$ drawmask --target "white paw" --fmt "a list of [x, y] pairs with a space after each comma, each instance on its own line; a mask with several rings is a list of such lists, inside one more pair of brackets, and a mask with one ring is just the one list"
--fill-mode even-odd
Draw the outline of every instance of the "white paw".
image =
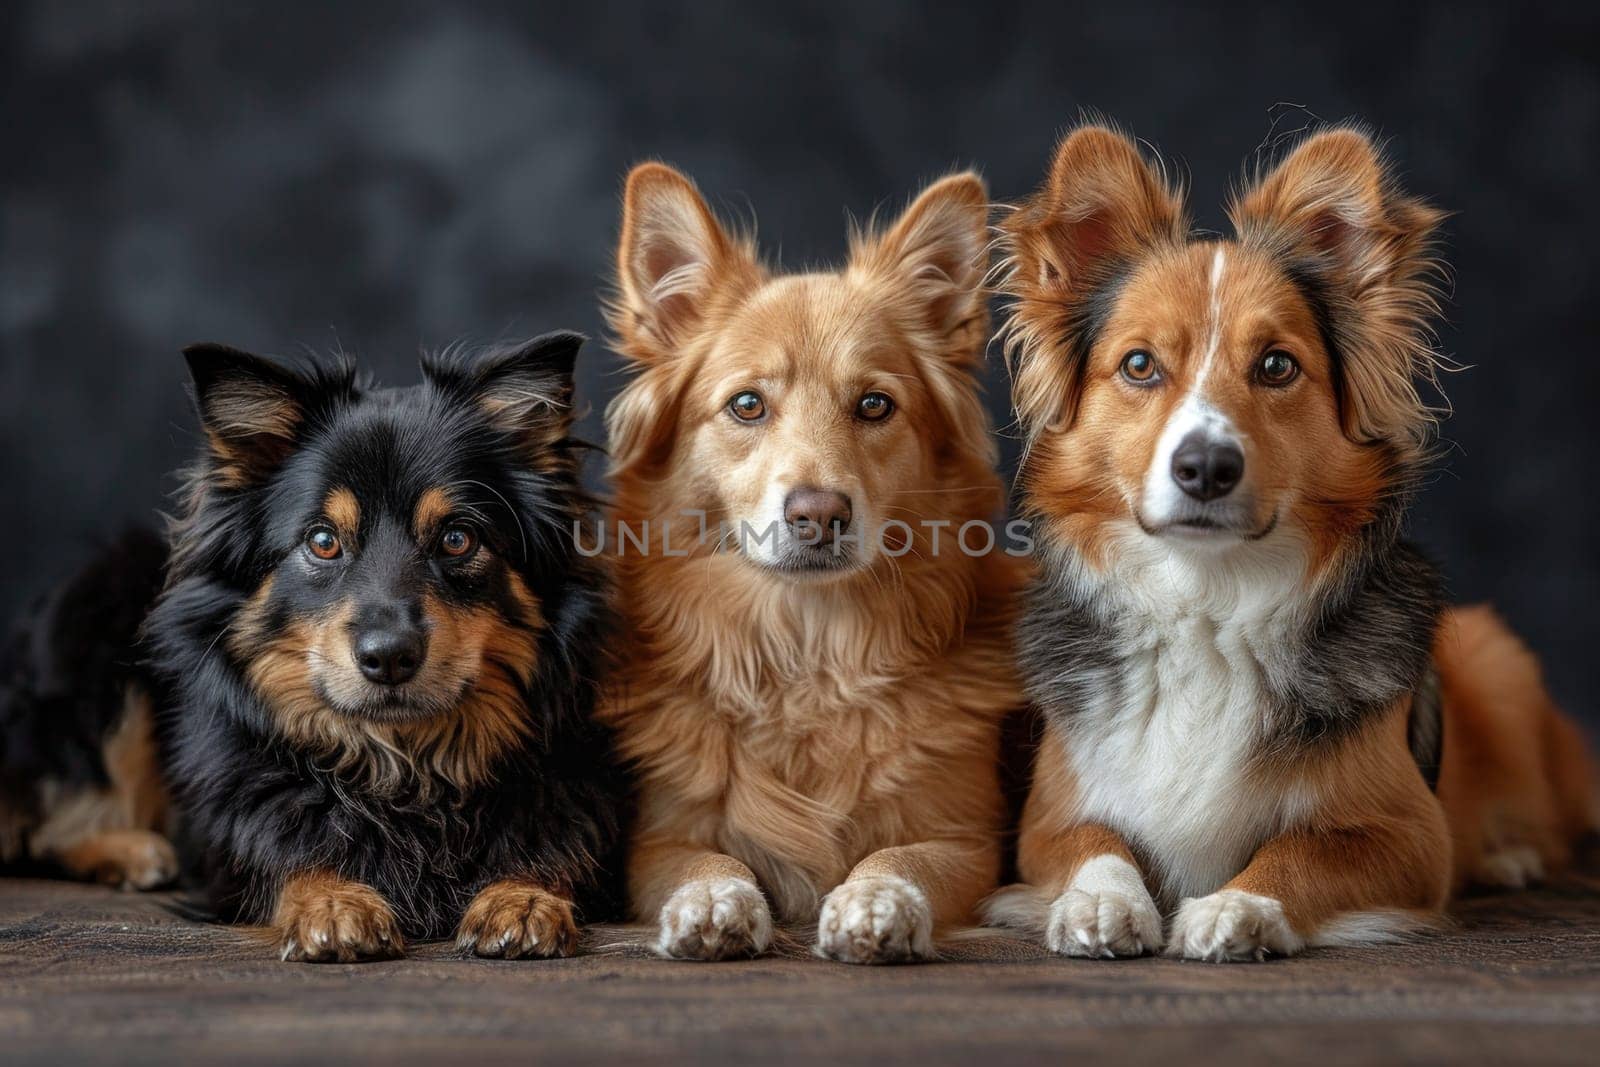
[[1536, 849], [1525, 846], [1512, 846], [1484, 855], [1475, 874], [1475, 880], [1486, 886], [1513, 889], [1520, 889], [1543, 880], [1545, 872], [1542, 858]]
[[766, 901], [758, 886], [742, 878], [689, 881], [677, 889], [662, 908], [659, 919], [660, 931], [656, 947], [659, 954], [670, 958], [692, 960], [717, 960], [758, 955], [770, 946], [774, 924]]
[[1051, 904], [1045, 932], [1046, 945], [1053, 953], [1088, 958], [1132, 957], [1159, 950], [1162, 945], [1162, 923], [1160, 915], [1136, 868], [1122, 857], [1101, 854], [1084, 863], [1065, 892]]
[[823, 957], [849, 963], [883, 963], [933, 958], [932, 911], [922, 890], [897, 875], [847, 880], [827, 895], [820, 911], [816, 952]]
[[1046, 945], [1052, 952], [1063, 955], [1090, 958], [1134, 957], [1159, 950], [1162, 945], [1161, 917], [1147, 893], [1135, 898], [1110, 890], [1096, 894], [1070, 888], [1052, 903], [1046, 930]]
[[1287, 921], [1281, 903], [1275, 899], [1241, 891], [1224, 889], [1205, 897], [1184, 899], [1173, 922], [1166, 954], [1192, 959], [1220, 962], [1264, 959], [1267, 954], [1292, 955], [1304, 947], [1304, 942]]

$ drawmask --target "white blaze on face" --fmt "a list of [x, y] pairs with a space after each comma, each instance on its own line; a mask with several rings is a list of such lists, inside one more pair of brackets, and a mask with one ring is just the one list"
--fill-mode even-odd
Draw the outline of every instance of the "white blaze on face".
[[1223, 413], [1210, 406], [1202, 396], [1192, 392], [1171, 416], [1154, 450], [1150, 468], [1147, 472], [1143, 493], [1143, 513], [1145, 522], [1153, 526], [1160, 526], [1175, 519], [1191, 501], [1172, 478], [1173, 457], [1179, 446], [1191, 433], [1199, 432], [1205, 439], [1212, 441], [1237, 440], [1237, 435], [1231, 422]]
[[1209, 441], [1238, 440], [1238, 434], [1228, 417], [1208, 401], [1207, 383], [1219, 355], [1222, 327], [1220, 288], [1226, 265], [1225, 249], [1219, 245], [1215, 250], [1210, 269], [1207, 318], [1202, 331], [1203, 347], [1192, 384], [1182, 403], [1173, 411], [1153, 451], [1142, 492], [1142, 515], [1147, 525], [1160, 526], [1173, 520], [1190, 501], [1172, 478], [1173, 457], [1181, 442], [1197, 431]]
[[1206, 347], [1195, 379], [1193, 393], [1202, 395], [1205, 384], [1215, 362], [1220, 345], [1221, 327], [1220, 285], [1225, 267], [1225, 251], [1219, 244], [1214, 253], [1209, 279], [1208, 320], [1206, 330]]

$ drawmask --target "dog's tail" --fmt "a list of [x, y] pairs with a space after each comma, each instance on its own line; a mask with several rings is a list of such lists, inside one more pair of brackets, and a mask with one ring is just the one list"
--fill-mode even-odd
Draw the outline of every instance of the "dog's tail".
[[1584, 734], [1576, 723], [1551, 702], [1543, 718], [1543, 743], [1546, 765], [1550, 771], [1559, 824], [1564, 837], [1575, 842], [1600, 833], [1600, 775]]
[[1468, 865], [1457, 877], [1511, 886], [1567, 866], [1580, 843], [1600, 831], [1600, 782], [1592, 753], [1579, 726], [1558, 707], [1546, 689], [1538, 659], [1490, 608], [1476, 605], [1447, 611], [1433, 650], [1444, 696], [1445, 737], [1439, 793], [1447, 811], [1460, 860]]
[[1450, 921], [1445, 917], [1431, 912], [1407, 909], [1379, 909], [1370, 911], [1341, 913], [1326, 921], [1306, 939], [1306, 944], [1315, 947], [1346, 947], [1379, 944], [1406, 943], [1448, 927]]
[[974, 936], [994, 936], [1000, 928], [1024, 935], [1036, 940], [1044, 938], [1052, 899], [1051, 895], [1041, 888], [1023, 883], [1002, 887], [979, 904], [979, 914], [985, 926], [973, 932]]

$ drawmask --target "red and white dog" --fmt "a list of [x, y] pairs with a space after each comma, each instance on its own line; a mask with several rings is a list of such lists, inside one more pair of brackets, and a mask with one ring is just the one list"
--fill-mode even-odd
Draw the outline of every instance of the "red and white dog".
[[1195, 959], [1234, 960], [1293, 953], [1308, 945], [1382, 940], [1429, 921], [1465, 882], [1518, 885], [1568, 861], [1574, 838], [1597, 825], [1592, 771], [1576, 729], [1551, 706], [1534, 659], [1487, 609], [1444, 610], [1436, 571], [1400, 536], [1404, 509], [1428, 454], [1433, 423], [1415, 385], [1435, 368], [1427, 337], [1438, 265], [1429, 247], [1441, 213], [1402, 192], [1367, 136], [1347, 127], [1314, 134], [1231, 204], [1234, 239], [1193, 238], [1181, 197], [1120, 133], [1091, 125], [1064, 139], [1044, 186], [1005, 221], [1017, 409], [1028, 440], [1021, 482], [1043, 555], [1021, 630], [1023, 670], [1049, 721], [1019, 839], [1022, 885], [994, 898], [990, 918], [1036, 926], [1056, 953], [1117, 957], [1159, 950]]

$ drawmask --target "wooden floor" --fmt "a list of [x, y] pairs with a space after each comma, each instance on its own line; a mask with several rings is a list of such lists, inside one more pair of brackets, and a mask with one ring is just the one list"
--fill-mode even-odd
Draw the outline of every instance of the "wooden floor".
[[353, 966], [283, 965], [249, 932], [190, 923], [169, 910], [167, 899], [61, 883], [0, 879], [0, 1063], [225, 1061], [233, 1065], [307, 1057], [393, 1064], [423, 1060], [612, 1061], [617, 1059], [781, 1062], [806, 1059], [939, 1063], [1064, 1062], [1063, 1054], [1084, 1053], [1086, 1062], [1237, 1063], [1257, 1059], [1317, 1063], [1432, 1062], [1600, 1063], [1600, 879], [1590, 878], [1554, 889], [1467, 901], [1453, 930], [1411, 946], [1315, 951], [1293, 960], [1223, 966], [1156, 960], [1093, 962], [1051, 959], [1019, 942], [997, 939], [966, 944], [945, 963], [868, 969], [792, 957], [720, 964], [669, 963], [613, 951], [564, 961], [504, 963], [459, 958], [444, 945], [422, 946], [409, 960]]

